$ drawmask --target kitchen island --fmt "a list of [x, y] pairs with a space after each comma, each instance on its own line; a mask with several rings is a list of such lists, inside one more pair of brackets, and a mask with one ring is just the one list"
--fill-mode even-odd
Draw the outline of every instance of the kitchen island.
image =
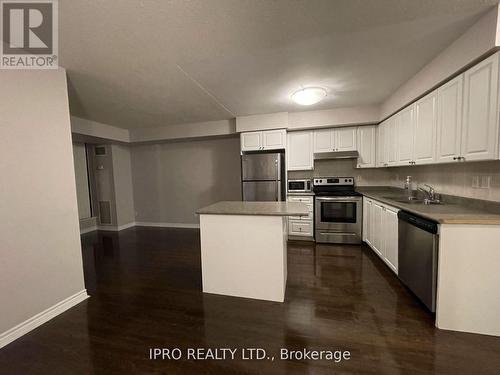
[[287, 216], [305, 216], [309, 215], [308, 207], [303, 203], [281, 202], [237, 202], [223, 201], [198, 210], [200, 217], [201, 251], [203, 292], [232, 296], [283, 302], [285, 293], [287, 274]]

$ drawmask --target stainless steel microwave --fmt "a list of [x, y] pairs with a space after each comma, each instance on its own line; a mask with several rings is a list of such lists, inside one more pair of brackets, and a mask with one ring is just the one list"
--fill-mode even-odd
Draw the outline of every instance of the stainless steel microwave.
[[293, 180], [288, 180], [288, 193], [302, 193], [311, 192], [311, 180], [309, 179], [295, 179]]

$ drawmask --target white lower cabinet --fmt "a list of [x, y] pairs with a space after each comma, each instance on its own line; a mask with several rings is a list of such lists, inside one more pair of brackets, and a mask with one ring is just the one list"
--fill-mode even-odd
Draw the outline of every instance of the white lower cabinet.
[[290, 202], [299, 202], [304, 203], [308, 206], [309, 216], [289, 217], [288, 222], [288, 233], [289, 237], [294, 238], [302, 238], [306, 240], [312, 240], [313, 236], [314, 227], [313, 208], [313, 196], [288, 196], [287, 201]]
[[398, 216], [397, 218], [398, 209], [369, 198], [363, 198], [363, 239], [386, 264], [397, 274], [398, 272]]

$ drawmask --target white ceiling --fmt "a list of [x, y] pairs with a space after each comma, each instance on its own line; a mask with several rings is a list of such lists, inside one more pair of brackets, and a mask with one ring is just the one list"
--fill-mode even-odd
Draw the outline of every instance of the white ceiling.
[[[382, 101], [474, 23], [496, 0], [212, 0], [99, 0], [88, 1], [60, 0], [60, 62], [69, 72], [71, 113], [76, 116], [125, 128], [132, 128], [226, 119], [240, 115], [376, 104]], [[324, 86], [330, 92], [327, 101], [305, 108], [291, 102], [289, 96], [302, 85]]]

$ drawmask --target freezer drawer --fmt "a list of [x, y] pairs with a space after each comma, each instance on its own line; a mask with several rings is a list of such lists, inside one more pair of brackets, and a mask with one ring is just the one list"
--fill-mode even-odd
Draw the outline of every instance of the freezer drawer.
[[243, 201], [280, 201], [281, 193], [281, 186], [280, 181], [243, 181]]

